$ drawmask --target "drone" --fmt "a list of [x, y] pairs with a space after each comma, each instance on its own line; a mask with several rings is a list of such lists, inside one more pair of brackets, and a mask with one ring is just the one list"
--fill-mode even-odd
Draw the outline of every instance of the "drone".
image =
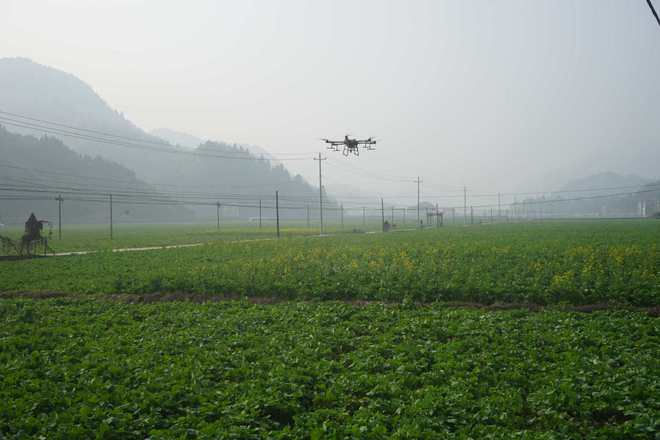
[[375, 150], [374, 146], [377, 141], [371, 137], [362, 140], [349, 138], [349, 135], [345, 135], [344, 139], [336, 141], [322, 138], [321, 140], [330, 145], [326, 148], [330, 150], [338, 152], [341, 150], [344, 156], [348, 156], [352, 154], [359, 156], [359, 147], [361, 146], [367, 150]]

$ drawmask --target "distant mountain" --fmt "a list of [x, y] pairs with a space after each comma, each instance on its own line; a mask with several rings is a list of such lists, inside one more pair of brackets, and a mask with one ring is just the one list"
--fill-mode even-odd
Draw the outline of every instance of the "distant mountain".
[[[2, 58], [0, 62], [0, 110], [30, 117], [45, 121], [55, 122], [74, 127], [95, 130], [144, 142], [165, 143], [160, 139], [149, 135], [112, 108], [88, 85], [76, 77], [68, 73], [35, 63], [25, 58]], [[121, 164], [137, 172], [140, 177], [147, 180], [153, 180], [163, 172], [167, 173], [171, 167], [158, 163], [161, 158], [153, 158], [143, 150], [96, 142], [65, 135], [67, 128], [63, 125], [60, 138], [75, 151], [92, 156], [99, 156]], [[18, 120], [15, 116], [0, 114], [7, 129], [13, 132], [41, 136], [43, 131], [17, 126], [7, 122], [7, 118]], [[31, 123], [41, 124], [37, 121], [30, 120]]]
[[[104, 131], [123, 136], [157, 142], [159, 139], [149, 135], [124, 117], [121, 113], [114, 110], [89, 86], [73, 75], [36, 63], [24, 58], [1, 58], [0, 63], [0, 110], [79, 127]], [[69, 138], [68, 143], [79, 152], [109, 156], [124, 153], [113, 147]], [[34, 130], [11, 126], [11, 131], [24, 132], [34, 132]]]
[[[316, 191], [299, 176], [291, 176], [283, 166], [260, 158], [270, 159], [267, 152], [257, 147], [245, 147], [219, 142], [206, 142], [193, 136], [168, 130], [157, 130], [158, 136], [147, 133], [128, 120], [119, 112], [111, 108], [90, 86], [71, 74], [35, 63], [25, 58], [0, 58], [0, 110], [43, 120], [120, 136], [116, 142], [106, 143], [66, 136], [67, 127], [62, 126], [58, 136], [75, 151], [94, 157], [99, 156], [117, 163], [135, 172], [137, 177], [150, 184], [162, 184], [182, 186], [199, 185], [224, 193], [228, 192], [252, 195], [252, 200], [256, 194], [271, 194], [277, 188], [288, 197], [306, 197], [315, 195]], [[41, 136], [42, 131], [10, 124], [12, 115], [0, 114], [0, 123], [13, 132]], [[254, 208], [242, 207], [237, 209], [238, 215], [245, 217], [254, 215]], [[196, 209], [199, 215], [215, 216], [214, 209]], [[225, 157], [212, 158], [191, 155], [191, 149], [195, 152]], [[152, 150], [163, 148], [182, 154], [167, 154]], [[289, 214], [305, 214], [290, 209]]]
[[[150, 134], [174, 145], [189, 148], [196, 148], [209, 140], [207, 139], [203, 139], [188, 133], [181, 132], [165, 128], [160, 128], [151, 131]], [[277, 162], [269, 152], [259, 146], [251, 145], [233, 145], [248, 150], [253, 155], [257, 157], [262, 157]]]
[[159, 128], [151, 131], [150, 134], [163, 140], [170, 143], [170, 144], [188, 148], [195, 148], [207, 141], [190, 134], [176, 131], [166, 128]]
[[640, 187], [643, 185], [651, 182], [651, 180], [634, 174], [624, 175], [618, 174], [614, 172], [604, 172], [582, 178], [576, 179], [560, 187], [562, 191], [581, 191], [593, 189], [628, 187]]
[[107, 194], [115, 193], [114, 220], [119, 223], [134, 222], [164, 222], [191, 221], [194, 217], [192, 211], [179, 206], [133, 204], [130, 199], [132, 193], [158, 193], [158, 190], [137, 178], [134, 172], [118, 164], [98, 157], [94, 158], [76, 153], [56, 138], [50, 137], [37, 138], [33, 136], [10, 133], [0, 125], [0, 185], [4, 189], [0, 195], [0, 222], [8, 224], [19, 224], [25, 221], [30, 213], [34, 212], [38, 218], [57, 222], [57, 204], [51, 191], [62, 192], [65, 200], [63, 217], [65, 223], [72, 224], [108, 222]]
[[516, 215], [535, 217], [628, 217], [651, 216], [660, 209], [660, 182], [645, 178], [634, 174], [624, 175], [613, 172], [603, 172], [574, 180], [562, 186], [557, 192], [536, 197], [530, 197], [518, 202], [514, 209]]

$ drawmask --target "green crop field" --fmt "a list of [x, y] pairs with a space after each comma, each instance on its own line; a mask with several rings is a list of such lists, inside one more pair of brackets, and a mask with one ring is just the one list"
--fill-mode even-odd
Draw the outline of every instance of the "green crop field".
[[659, 427], [660, 386], [658, 382], [660, 321], [641, 313], [620, 311], [592, 313], [459, 310], [440, 306], [418, 307], [375, 304], [364, 306], [329, 302], [258, 305], [236, 302], [196, 304], [192, 303], [123, 304], [91, 299], [55, 299], [39, 301], [9, 300], [0, 301], [0, 432], [9, 438], [85, 439], [90, 438], [142, 439], [179, 438], [361, 438], [365, 439], [400, 438], [586, 438], [615, 439], [654, 438]]
[[[62, 242], [52, 241], [56, 250], [97, 250], [93, 254], [0, 261], [0, 438], [32, 439], [299, 438], [414, 439], [423, 438], [654, 439], [660, 429], [660, 355], [660, 221], [576, 221], [478, 225], [381, 234], [339, 233], [327, 236], [304, 236], [311, 230], [290, 228], [280, 241], [273, 238], [274, 230], [173, 226], [125, 226], [111, 243], [97, 227], [72, 230]], [[197, 247], [111, 253], [111, 248], [193, 243], [205, 243]], [[160, 301], [177, 298], [208, 302]]]
[[382, 234], [347, 234], [325, 237], [299, 237], [245, 241], [216, 241], [200, 247], [146, 252], [110, 253], [0, 262], [3, 274], [0, 291], [57, 291], [71, 293], [121, 293], [188, 292], [236, 296], [263, 296], [287, 299], [355, 299], [399, 301], [405, 298], [418, 301], [526, 302], [548, 304], [563, 302], [577, 304], [612, 302], [643, 306], [659, 306], [660, 278], [660, 222], [588, 222], [500, 225]]
[[[63, 231], [62, 240], [58, 239], [57, 226], [52, 229], [47, 228], [43, 231], [43, 235], [49, 238], [49, 245], [54, 252], [59, 252], [120, 249], [120, 248], [203, 243], [217, 241], [262, 238], [271, 238], [276, 236], [276, 228], [270, 222], [259, 229], [257, 224], [252, 225], [229, 223], [223, 223], [219, 229], [215, 225], [207, 225], [163, 224], [159, 225], [143, 224], [125, 224], [115, 225], [113, 229], [113, 237], [111, 241], [109, 226], [105, 225], [67, 225]], [[318, 234], [318, 229], [306, 228], [303, 222], [288, 222], [282, 225], [281, 232], [282, 237]], [[23, 232], [23, 228], [11, 227], [0, 229], [0, 235], [4, 235], [14, 240], [19, 240]], [[329, 232], [340, 232], [340, 228], [334, 226], [329, 228]], [[375, 225], [367, 225], [367, 229], [374, 229]]]

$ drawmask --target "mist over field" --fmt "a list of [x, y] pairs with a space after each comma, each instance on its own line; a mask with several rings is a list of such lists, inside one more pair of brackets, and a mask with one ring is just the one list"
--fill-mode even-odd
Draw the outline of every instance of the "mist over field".
[[[660, 50], [655, 23], [645, 3], [612, 1], [504, 2], [333, 2], [329, 4], [201, 1], [184, 7], [180, 3], [126, 0], [96, 4], [80, 1], [7, 1], [0, 22], [6, 36], [0, 43], [1, 56], [25, 58], [79, 77], [108, 104], [106, 110], [71, 78], [57, 82], [54, 74], [42, 75], [29, 68], [11, 70], [6, 59], [0, 68], [0, 110], [40, 117], [85, 128], [102, 128], [140, 137], [155, 133], [187, 148], [206, 140], [260, 146], [252, 152], [278, 158], [292, 175], [300, 174], [310, 185], [318, 185], [317, 166], [310, 158], [326, 148], [318, 138], [378, 137], [378, 150], [348, 161], [330, 152], [324, 179], [328, 193], [339, 197], [360, 195], [371, 203], [376, 197], [396, 197], [407, 206], [416, 202], [415, 177], [424, 177], [423, 193], [432, 204], [453, 205], [464, 185], [473, 193], [556, 191], [576, 179], [607, 172], [658, 180], [660, 157], [658, 125]], [[63, 139], [75, 149], [118, 161], [151, 183], [194, 180], [190, 175], [176, 175], [176, 166], [158, 166], [167, 176], [154, 175], [154, 167], [140, 165], [144, 157], [111, 145], [84, 146], [74, 139]], [[474, 204], [494, 201], [473, 196]], [[310, 160], [285, 160], [296, 155]]]

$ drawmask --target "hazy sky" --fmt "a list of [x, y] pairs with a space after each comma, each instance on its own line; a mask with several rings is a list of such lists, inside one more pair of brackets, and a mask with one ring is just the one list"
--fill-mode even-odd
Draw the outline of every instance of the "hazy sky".
[[423, 176], [425, 194], [460, 188], [464, 184], [475, 190], [550, 189], [568, 178], [606, 170], [659, 177], [660, 168], [660, 31], [644, 0], [599, 0], [313, 1], [110, 0], [3, 0], [0, 9], [0, 56], [20, 56], [73, 73], [91, 85], [114, 108], [145, 129], [166, 127], [203, 137], [259, 145], [274, 153], [310, 153], [310, 162], [288, 162], [287, 166], [316, 184], [317, 168], [311, 157], [322, 148], [319, 137], [341, 137], [346, 133], [381, 138], [377, 150], [349, 160], [331, 151], [325, 174], [329, 190], [343, 183], [373, 189], [382, 185], [388, 192], [406, 193], [416, 190], [413, 183], [394, 183], [380, 178]]

